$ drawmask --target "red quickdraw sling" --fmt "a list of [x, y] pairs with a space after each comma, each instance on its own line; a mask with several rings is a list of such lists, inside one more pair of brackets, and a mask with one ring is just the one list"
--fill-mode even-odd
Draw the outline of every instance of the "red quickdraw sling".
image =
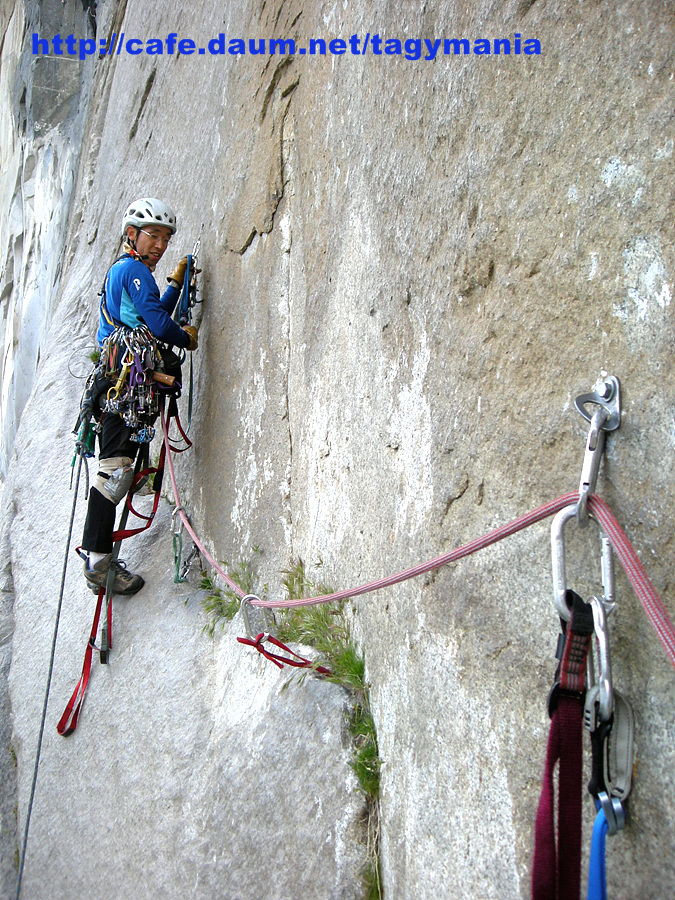
[[76, 729], [90, 675], [93, 652], [96, 648], [95, 644], [103, 602], [106, 594], [105, 587], [100, 587], [98, 593], [98, 598], [91, 632], [85, 653], [84, 662], [81, 676], [73, 693], [57, 726], [58, 733], [65, 737], [73, 733]]
[[[254, 638], [237, 637], [238, 642], [253, 647], [267, 659], [271, 661], [280, 669], [287, 665], [293, 667], [310, 669], [322, 675], [332, 675], [331, 671], [324, 666], [318, 665], [296, 653], [272, 635], [264, 632], [259, 634]], [[266, 649], [263, 645], [267, 641], [291, 656], [282, 656]]]
[[[585, 679], [588, 656], [594, 631], [592, 609], [574, 591], [568, 591], [567, 596], [571, 611], [570, 623], [564, 623], [558, 653], [560, 662], [555, 684], [549, 698], [549, 713], [552, 719], [546, 758], [544, 777], [535, 826], [535, 848], [532, 878], [532, 900], [579, 900], [581, 876], [582, 798], [582, 749]], [[554, 820], [554, 767], [559, 760], [558, 832], [557, 847]]]

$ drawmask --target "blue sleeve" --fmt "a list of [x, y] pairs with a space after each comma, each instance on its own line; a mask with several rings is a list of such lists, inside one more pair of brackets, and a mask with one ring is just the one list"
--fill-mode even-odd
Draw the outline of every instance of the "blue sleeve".
[[154, 278], [147, 267], [139, 261], [135, 261], [123, 267], [122, 278], [122, 287], [138, 313], [155, 337], [169, 344], [184, 348], [189, 346], [190, 338], [177, 323], [173, 321], [164, 303], [175, 305], [178, 292], [176, 288], [169, 287], [161, 299], [159, 290]]
[[174, 310], [181, 293], [181, 288], [169, 285], [160, 299], [160, 302], [162, 306], [170, 316], [173, 315]]

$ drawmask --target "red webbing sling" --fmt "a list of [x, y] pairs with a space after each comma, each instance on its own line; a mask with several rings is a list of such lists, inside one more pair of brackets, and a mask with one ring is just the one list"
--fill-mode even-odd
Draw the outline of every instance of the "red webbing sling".
[[[579, 900], [581, 879], [582, 775], [582, 746], [585, 678], [588, 655], [594, 628], [591, 607], [572, 591], [568, 591], [568, 602], [572, 602], [571, 619], [564, 628], [564, 645], [557, 680], [549, 701], [549, 711], [552, 717], [543, 782], [535, 826], [535, 848], [532, 878], [532, 900]], [[558, 802], [558, 835], [557, 848], [554, 821], [554, 766], [560, 760]]]
[[[296, 653], [290, 648], [272, 635], [267, 633], [260, 633], [254, 638], [237, 638], [237, 642], [253, 647], [267, 659], [271, 661], [281, 669], [285, 664], [294, 667], [311, 669], [320, 674], [329, 676], [333, 674], [328, 668], [314, 663], [310, 660]], [[266, 641], [292, 656], [284, 656], [268, 650], [263, 646]]]
[[106, 593], [105, 587], [99, 587], [96, 609], [91, 632], [85, 653], [82, 673], [73, 694], [66, 707], [57, 727], [57, 731], [63, 736], [68, 736], [75, 731], [83, 702], [90, 675], [93, 652], [104, 598]]
[[[139, 534], [151, 526], [159, 505], [166, 454], [166, 448], [163, 443], [157, 467], [149, 467], [135, 473], [134, 478], [126, 499], [126, 513], [130, 512], [138, 518], [146, 520], [142, 526], [132, 529], [122, 528], [112, 534], [113, 543], [118, 543], [126, 538]], [[57, 730], [63, 737], [72, 734], [76, 729], [91, 672], [93, 652], [96, 648], [96, 639], [103, 603], [106, 593], [105, 587], [101, 587], [98, 592], [98, 596], [92, 628], [85, 652], [82, 674], [57, 726]], [[134, 508], [131, 501], [134, 491], [141, 479], [155, 473], [153, 506], [150, 515], [139, 514]], [[175, 398], [170, 398], [167, 419], [167, 433], [171, 418], [175, 419], [178, 429], [186, 444], [183, 448], [170, 448], [176, 452], [181, 452], [192, 446], [181, 425]], [[108, 602], [107, 610], [108, 647], [112, 649], [112, 603]], [[122, 522], [127, 521], [124, 515]]]

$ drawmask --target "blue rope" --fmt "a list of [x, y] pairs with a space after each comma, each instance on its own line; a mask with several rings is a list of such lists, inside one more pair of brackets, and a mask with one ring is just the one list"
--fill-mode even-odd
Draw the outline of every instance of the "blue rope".
[[592, 837], [589, 871], [587, 900], [607, 900], [606, 871], [606, 861], [605, 857], [606, 847], [606, 838], [608, 831], [608, 824], [603, 809], [599, 806], [595, 821]]

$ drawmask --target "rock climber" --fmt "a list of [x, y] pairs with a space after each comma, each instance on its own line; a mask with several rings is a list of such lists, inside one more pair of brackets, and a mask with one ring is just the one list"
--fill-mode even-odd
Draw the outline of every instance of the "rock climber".
[[[133, 329], [144, 323], [158, 342], [166, 373], [180, 376], [180, 360], [171, 347], [195, 351], [198, 344], [197, 329], [190, 325], [180, 326], [170, 317], [179, 298], [187, 264], [187, 257], [182, 258], [168, 278], [169, 286], [161, 297], [153, 273], [176, 230], [176, 216], [168, 205], [156, 198], [140, 198], [128, 207], [122, 223], [123, 254], [111, 267], [106, 276], [101, 297], [97, 340], [99, 347], [116, 328], [123, 326]], [[133, 461], [140, 445], [134, 439], [134, 429], [126, 424], [121, 415], [114, 412], [104, 412], [100, 419], [99, 444], [99, 469], [89, 493], [88, 506], [80, 554], [84, 559], [84, 575], [89, 586], [96, 592], [105, 585], [110, 565], [115, 567], [114, 593], [133, 595], [143, 587], [143, 577], [128, 571], [124, 562], [112, 558], [116, 506], [129, 490], [133, 477]], [[103, 409], [112, 381], [98, 374], [92, 390], [94, 416], [98, 417]]]

